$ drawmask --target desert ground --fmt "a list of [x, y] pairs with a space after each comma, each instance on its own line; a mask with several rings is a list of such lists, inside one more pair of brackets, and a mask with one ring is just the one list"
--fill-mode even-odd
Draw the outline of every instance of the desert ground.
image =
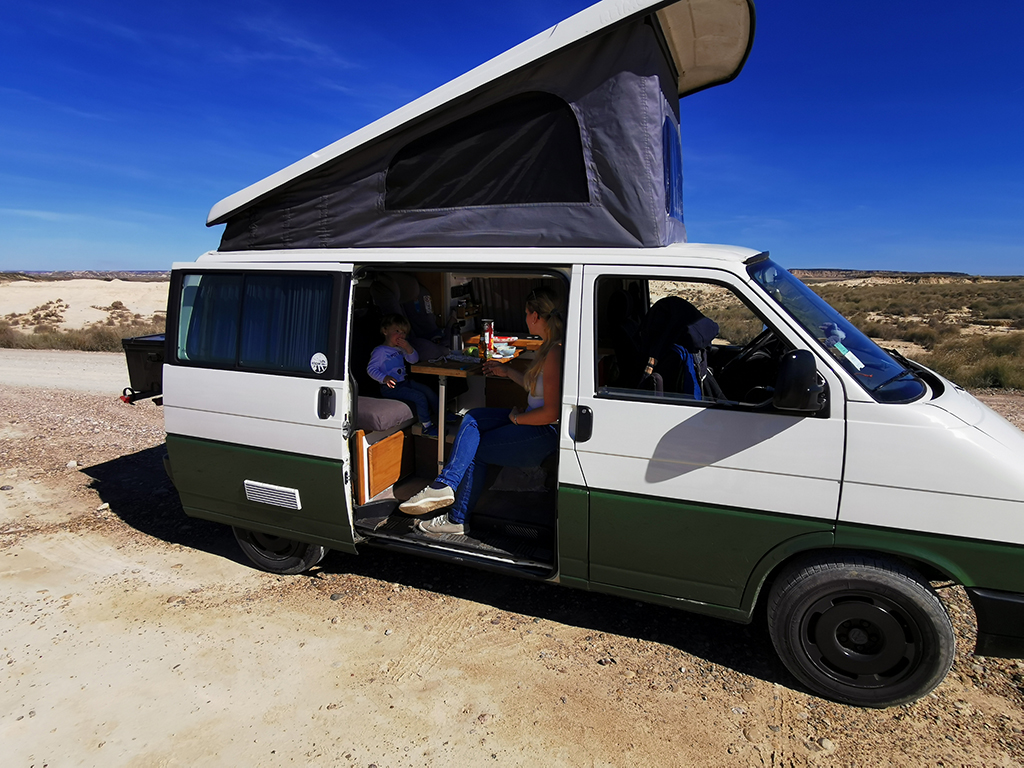
[[[0, 349], [0, 738], [5, 766], [351, 765], [356, 766], [712, 766], [1024, 766], [1024, 662], [973, 657], [973, 613], [962, 589], [937, 584], [957, 627], [958, 653], [953, 671], [933, 693], [914, 704], [878, 711], [838, 705], [806, 693], [775, 658], [762, 616], [746, 627], [638, 603], [372, 550], [356, 556], [333, 553], [310, 574], [285, 577], [259, 572], [244, 559], [227, 527], [186, 518], [161, 464], [164, 435], [161, 408], [149, 401], [127, 406], [116, 397], [129, 382], [121, 354]], [[63, 328], [105, 321], [114, 302], [147, 317], [162, 310], [168, 284], [94, 280], [104, 293], [73, 293], [71, 283], [27, 283], [19, 305], [11, 302], [13, 283], [0, 283], [0, 317], [64, 303]], [[977, 394], [1018, 426], [1024, 428], [1024, 395], [1001, 391]], [[96, 320], [83, 313], [93, 307], [107, 308]]]
[[[358, 556], [334, 553], [308, 575], [281, 577], [257, 571], [245, 561], [226, 527], [186, 518], [162, 467], [162, 410], [150, 402], [127, 406], [115, 398], [127, 379], [121, 357], [113, 354], [0, 350], [0, 705], [3, 766], [351, 765], [355, 766], [540, 765], [556, 766], [711, 765], [790, 766], [1024, 766], [1024, 662], [972, 657], [972, 610], [960, 588], [942, 589], [957, 630], [959, 649], [954, 669], [934, 693], [911, 705], [879, 711], [836, 705], [804, 692], [775, 658], [762, 618], [746, 627], [666, 609], [372, 550]], [[1022, 426], [1024, 397], [1001, 393], [981, 396]]]
[[40, 324], [64, 330], [82, 328], [88, 325], [104, 323], [138, 315], [144, 318], [163, 317], [166, 310], [169, 283], [165, 281], [144, 281], [91, 279], [55, 280], [0, 280], [0, 320], [5, 320], [21, 330], [30, 331]]

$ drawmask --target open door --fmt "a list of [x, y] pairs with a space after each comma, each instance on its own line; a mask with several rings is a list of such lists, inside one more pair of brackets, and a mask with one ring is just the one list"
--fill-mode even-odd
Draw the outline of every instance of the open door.
[[348, 447], [350, 388], [346, 365], [347, 335], [351, 266], [339, 264], [292, 264], [288, 265], [222, 264], [208, 267], [201, 262], [174, 270], [168, 327], [170, 357], [164, 371], [165, 422], [171, 471], [186, 514], [265, 534], [269, 543], [276, 537], [354, 552], [351, 504], [351, 467]]

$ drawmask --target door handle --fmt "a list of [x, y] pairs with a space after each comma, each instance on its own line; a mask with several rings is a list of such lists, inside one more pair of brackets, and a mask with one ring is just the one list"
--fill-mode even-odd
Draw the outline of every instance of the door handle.
[[575, 442], [580, 443], [588, 441], [592, 437], [593, 427], [593, 412], [591, 408], [587, 406], [580, 406], [577, 410], [576, 419]]
[[317, 410], [318, 417], [322, 420], [329, 419], [334, 413], [335, 393], [333, 388], [327, 387], [321, 387], [319, 391]]

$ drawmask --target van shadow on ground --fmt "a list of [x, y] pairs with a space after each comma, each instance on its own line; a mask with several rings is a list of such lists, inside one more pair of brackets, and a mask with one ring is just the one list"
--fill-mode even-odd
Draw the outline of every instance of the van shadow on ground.
[[102, 501], [110, 505], [110, 510], [128, 525], [142, 533], [172, 544], [176, 544], [222, 556], [239, 563], [249, 563], [238, 548], [230, 529], [226, 526], [185, 516], [177, 494], [164, 469], [163, 458], [167, 451], [164, 444], [119, 458], [82, 469], [82, 473], [92, 478], [91, 487], [97, 491]]
[[[800, 688], [776, 657], [761, 613], [747, 626], [617, 597], [568, 589], [564, 587], [366, 547], [360, 556], [332, 551], [317, 570], [327, 577], [333, 574], [351, 574], [481, 603], [500, 611], [554, 621], [608, 635], [618, 635], [661, 644], [762, 680]], [[162, 465], [165, 447], [161, 445], [81, 470], [93, 479], [92, 486], [123, 522], [144, 534], [166, 542], [201, 550], [254, 568], [241, 553], [228, 526], [184, 516], [177, 495]]]

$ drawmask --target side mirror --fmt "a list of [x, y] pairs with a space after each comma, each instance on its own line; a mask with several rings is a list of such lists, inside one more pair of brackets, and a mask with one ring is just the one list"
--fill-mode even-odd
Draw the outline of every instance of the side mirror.
[[789, 411], [816, 412], [822, 409], [824, 402], [822, 396], [824, 387], [819, 378], [813, 354], [807, 350], [797, 350], [787, 353], [780, 359], [778, 372], [772, 404], [776, 409]]

